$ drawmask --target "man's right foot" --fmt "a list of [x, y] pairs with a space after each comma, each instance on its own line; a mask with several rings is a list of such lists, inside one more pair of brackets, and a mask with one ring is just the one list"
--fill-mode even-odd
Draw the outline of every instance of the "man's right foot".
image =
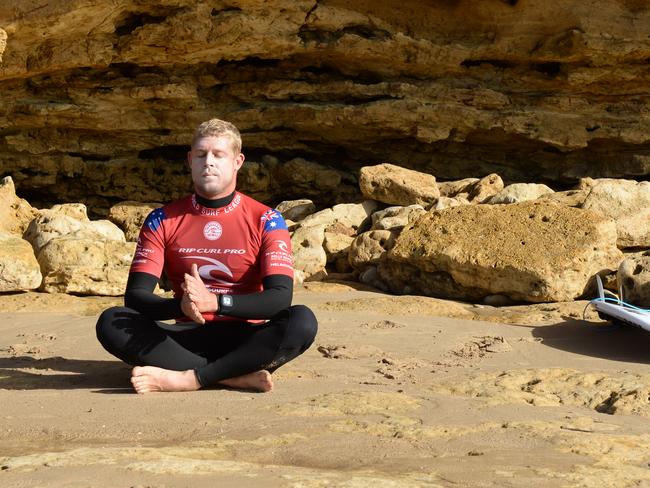
[[260, 392], [270, 392], [274, 387], [271, 374], [265, 370], [261, 370], [259, 371], [220, 381], [219, 384], [232, 388], [237, 389], [252, 390]]

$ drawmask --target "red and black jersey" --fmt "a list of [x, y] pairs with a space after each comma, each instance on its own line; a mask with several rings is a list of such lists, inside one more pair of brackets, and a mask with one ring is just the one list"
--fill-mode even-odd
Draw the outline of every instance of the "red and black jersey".
[[[175, 297], [182, 296], [181, 284], [185, 273], [190, 273], [191, 265], [196, 263], [200, 275], [208, 289], [217, 294], [242, 295], [262, 291], [262, 280], [269, 275], [285, 275], [293, 279], [293, 263], [290, 238], [285, 221], [279, 212], [236, 191], [229, 205], [219, 208], [209, 208], [199, 204], [194, 194], [150, 212], [141, 230], [130, 272], [141, 272], [160, 277], [163, 269], [172, 285]], [[203, 313], [206, 321], [229, 320], [212, 313]]]

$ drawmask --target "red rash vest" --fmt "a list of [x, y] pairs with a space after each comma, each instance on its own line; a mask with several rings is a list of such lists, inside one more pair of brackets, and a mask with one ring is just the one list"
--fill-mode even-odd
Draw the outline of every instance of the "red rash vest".
[[[208, 289], [213, 293], [236, 295], [248, 294], [262, 291], [262, 279], [270, 275], [285, 275], [293, 279], [293, 262], [290, 238], [286, 223], [280, 213], [236, 191], [231, 203], [222, 208], [210, 208], [199, 205], [194, 194], [171, 203], [150, 213], [141, 229], [130, 271], [146, 273], [160, 278], [163, 268], [173, 288], [174, 296], [180, 298], [183, 293], [181, 287], [185, 273], [190, 273], [192, 264], [196, 264], [200, 275]], [[233, 320], [213, 313], [202, 313], [206, 321]], [[254, 324], [260, 321], [248, 320]]]

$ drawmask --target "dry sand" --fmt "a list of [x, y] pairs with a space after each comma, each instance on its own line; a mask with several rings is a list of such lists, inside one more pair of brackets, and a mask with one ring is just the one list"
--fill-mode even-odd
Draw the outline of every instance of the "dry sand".
[[266, 394], [213, 389], [190, 393], [135, 395], [129, 387], [129, 368], [103, 351], [94, 338], [94, 324], [99, 310], [122, 301], [118, 298], [85, 298], [29, 293], [0, 296], [0, 487], [279, 487], [302, 488], [339, 487], [463, 487], [650, 486], [650, 334], [631, 328], [602, 327], [591, 312], [581, 321], [585, 302], [504, 308], [481, 307], [421, 297], [393, 297], [340, 284], [313, 284], [297, 291], [294, 302], [312, 306], [321, 323], [316, 343], [304, 356], [275, 372], [276, 391]]

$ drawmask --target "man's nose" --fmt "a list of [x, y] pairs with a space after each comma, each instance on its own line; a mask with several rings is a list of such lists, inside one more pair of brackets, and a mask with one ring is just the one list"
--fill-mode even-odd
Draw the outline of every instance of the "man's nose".
[[216, 164], [216, 157], [210, 152], [208, 152], [205, 159], [205, 165], [208, 166], [212, 166]]

